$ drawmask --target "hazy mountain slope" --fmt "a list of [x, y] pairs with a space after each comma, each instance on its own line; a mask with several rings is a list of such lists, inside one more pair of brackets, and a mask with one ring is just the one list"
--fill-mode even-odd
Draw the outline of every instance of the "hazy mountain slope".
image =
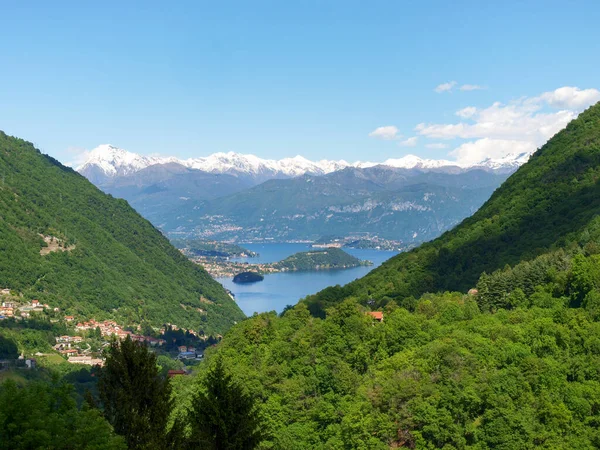
[[246, 179], [224, 174], [215, 174], [187, 168], [174, 163], [152, 165], [128, 175], [104, 179], [101, 183], [96, 184], [104, 191], [116, 197], [125, 199], [142, 215], [159, 227], [165, 219], [165, 212], [177, 214], [177, 209], [186, 210], [189, 206], [189, 201], [197, 201], [208, 200], [236, 193], [252, 186], [251, 182]]
[[357, 296], [362, 299], [403, 298], [441, 290], [465, 290], [472, 286], [482, 272], [489, 271], [530, 258], [561, 242], [565, 235], [580, 231], [600, 210], [600, 103], [585, 111], [532, 156], [529, 161], [507, 180], [477, 212], [455, 228], [434, 241], [423, 245], [412, 251], [393, 258], [365, 277], [344, 287], [329, 288], [307, 300], [315, 313], [328, 304], [350, 296]]
[[[212, 333], [223, 332], [237, 320], [243, 318], [243, 314], [222, 288], [204, 270], [188, 261], [147, 221], [138, 215], [126, 202], [102, 193], [82, 176], [38, 151], [30, 143], [0, 133], [0, 286], [23, 292], [28, 298], [38, 298], [78, 316], [99, 318], [113, 316], [123, 321], [137, 322], [146, 319], [156, 324], [168, 322]], [[39, 253], [45, 245], [42, 236], [55, 238], [63, 248], [45, 255]]]
[[448, 167], [438, 170], [432, 170], [397, 168], [382, 165], [359, 169], [355, 168], [349, 168], [325, 175], [332, 182], [341, 183], [350, 182], [354, 179], [368, 180], [387, 190], [395, 190], [408, 185], [423, 184], [430, 184], [445, 187], [455, 187], [471, 189], [492, 187], [496, 188], [507, 178], [512, 171], [497, 173], [488, 171], [478, 168], [454, 171]]
[[317, 239], [322, 235], [364, 233], [409, 242], [420, 242], [434, 238], [472, 213], [486, 200], [507, 175], [474, 170], [458, 174], [432, 173], [414, 169], [398, 169], [382, 166], [363, 169], [349, 168], [323, 176], [305, 176], [283, 180], [271, 180], [249, 189], [213, 201], [191, 204], [185, 208], [174, 208], [162, 211], [163, 220], [156, 220], [168, 230], [207, 232], [214, 229], [213, 237], [251, 239], [268, 237], [280, 240], [303, 239]]

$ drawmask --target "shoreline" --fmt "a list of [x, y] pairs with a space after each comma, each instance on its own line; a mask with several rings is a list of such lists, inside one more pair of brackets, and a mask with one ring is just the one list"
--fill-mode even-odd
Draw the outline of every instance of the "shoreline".
[[343, 270], [365, 266], [372, 266], [374, 262], [368, 261], [363, 261], [359, 264], [355, 264], [335, 267], [323, 266], [318, 265], [310, 269], [292, 269], [284, 267], [276, 267], [281, 262], [269, 263], [234, 262], [226, 260], [219, 261], [209, 258], [198, 257], [189, 259], [196, 264], [201, 265], [209, 274], [213, 279], [224, 278], [231, 278], [240, 273], [250, 271], [265, 276], [270, 274], [286, 272], [307, 272], [331, 270]]

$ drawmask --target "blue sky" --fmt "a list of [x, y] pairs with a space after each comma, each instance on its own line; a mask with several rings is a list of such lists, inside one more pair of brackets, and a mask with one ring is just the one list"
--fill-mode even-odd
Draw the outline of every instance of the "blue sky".
[[[31, 2], [3, 3], [0, 19], [0, 130], [22, 137], [64, 162], [77, 160], [78, 154], [107, 142], [137, 153], [194, 157], [221, 151], [249, 152], [268, 159], [301, 154], [310, 159], [383, 160], [411, 153], [430, 158], [473, 159], [536, 146], [587, 105], [599, 99], [600, 75], [600, 1], [483, 2], [479, 1], [432, 2], [336, 1], [173, 2], [175, 6], [162, 2]], [[436, 87], [453, 82], [451, 89], [436, 93]], [[524, 126], [539, 127], [540, 132], [528, 133]], [[460, 90], [469, 84], [483, 89]], [[579, 88], [558, 91], [562, 86]]]

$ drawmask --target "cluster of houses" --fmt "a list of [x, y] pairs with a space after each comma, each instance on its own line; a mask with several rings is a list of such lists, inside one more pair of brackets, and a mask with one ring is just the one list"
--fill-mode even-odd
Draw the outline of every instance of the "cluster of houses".
[[78, 331], [86, 331], [99, 329], [102, 337], [110, 337], [114, 336], [120, 339], [125, 339], [129, 336], [132, 340], [140, 342], [145, 342], [153, 346], [162, 346], [167, 342], [163, 339], [158, 339], [153, 337], [134, 334], [131, 331], [125, 330], [114, 321], [107, 320], [100, 322], [92, 320], [77, 324], [74, 328]]
[[[166, 344], [166, 340], [140, 335], [124, 329], [113, 320], [98, 321], [92, 320], [77, 323], [74, 328], [78, 332], [82, 332], [99, 330], [102, 337], [107, 338], [115, 337], [122, 340], [128, 337], [135, 341], [144, 342], [152, 346], [162, 346]], [[70, 336], [65, 335], [56, 337], [55, 350], [66, 357], [70, 363], [86, 364], [93, 366], [97, 365], [102, 366], [104, 363], [103, 359], [94, 356], [90, 349], [81, 349], [85, 338], [79, 335]], [[0, 297], [9, 297], [0, 302], [0, 320], [8, 318], [14, 318], [18, 320], [28, 318], [34, 313], [42, 312], [51, 309], [50, 305], [40, 303], [38, 299], [25, 302], [17, 301], [9, 289], [0, 289]], [[177, 358], [181, 360], [202, 359], [203, 355], [193, 347], [180, 346]], [[72, 326], [75, 322], [75, 316], [68, 315], [64, 317], [64, 322]], [[35, 367], [35, 359], [23, 361], [23, 366], [30, 368]], [[0, 361], [0, 369], [8, 367], [9, 361]], [[200, 336], [192, 330], [186, 330], [191, 334], [205, 340], [207, 336]], [[60, 312], [59, 308], [52, 308], [53, 313]], [[179, 329], [176, 325], [170, 325], [174, 331]], [[56, 322], [60, 319], [54, 318], [51, 322]], [[180, 375], [178, 373], [173, 373], [168, 376]], [[161, 333], [165, 334], [165, 329], [160, 329]], [[110, 345], [105, 340], [103, 346]], [[9, 363], [13, 365], [14, 361]]]
[[[105, 338], [110, 338], [115, 337], [119, 339], [125, 339], [129, 336], [132, 340], [140, 342], [145, 342], [152, 346], [162, 346], [167, 342], [163, 339], [158, 339], [153, 337], [138, 335], [124, 329], [114, 321], [109, 320], [103, 321], [97, 321], [91, 318], [91, 320], [75, 324], [75, 331], [82, 332], [100, 330], [100, 335]], [[73, 363], [103, 366], [104, 360], [100, 358], [96, 358], [91, 355], [89, 350], [81, 350], [80, 345], [85, 339], [78, 335], [74, 336], [63, 335], [56, 338], [55, 350], [67, 357], [68, 362]], [[65, 316], [64, 320], [68, 323], [74, 321], [74, 316]], [[104, 342], [104, 346], [108, 345], [108, 342]]]
[[68, 358], [68, 362], [92, 365], [97, 365], [102, 366], [104, 362], [101, 358], [95, 358], [89, 354], [89, 351], [84, 351], [83, 355], [79, 346], [85, 339], [81, 336], [72, 336], [64, 335], [55, 338], [56, 342], [54, 349]]
[[199, 352], [196, 351], [195, 347], [190, 347], [183, 345], [182, 345], [178, 347], [179, 354], [178, 354], [177, 358], [181, 360], [190, 359], [203, 359], [203, 354]]
[[11, 318], [9, 317], [14, 317], [15, 309], [15, 304], [12, 302], [7, 301], [3, 301], [1, 304], [0, 311], [0, 319]]
[[[29, 318], [32, 313], [43, 312], [48, 309], [50, 309], [50, 305], [46, 304], [42, 304], [37, 300], [33, 300], [25, 303], [17, 303], [13, 301], [2, 301], [0, 308], [0, 319], [10, 318], [14, 317], [19, 318]], [[59, 311], [59, 308], [53, 308], [55, 312]], [[5, 295], [4, 293], [7, 289], [1, 291]]]

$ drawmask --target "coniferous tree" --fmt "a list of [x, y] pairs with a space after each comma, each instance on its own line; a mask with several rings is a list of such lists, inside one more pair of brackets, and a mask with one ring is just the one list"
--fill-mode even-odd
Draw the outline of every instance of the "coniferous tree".
[[105, 366], [101, 369], [98, 387], [105, 416], [118, 434], [124, 436], [130, 449], [164, 449], [170, 447], [170, 442], [177, 441], [168, 435], [167, 425], [172, 406], [170, 381], [160, 376], [155, 356], [145, 345], [132, 341], [129, 337], [121, 342], [113, 342], [108, 350]]
[[0, 336], [0, 359], [16, 359], [19, 354], [18, 349], [16, 344], [13, 340]]
[[255, 403], [253, 398], [245, 393], [226, 370], [221, 357], [218, 357], [214, 366], [207, 374], [204, 389], [199, 391], [193, 398], [191, 408], [188, 412], [192, 433], [189, 442], [190, 448], [217, 450], [250, 450], [256, 448], [265, 437]]

